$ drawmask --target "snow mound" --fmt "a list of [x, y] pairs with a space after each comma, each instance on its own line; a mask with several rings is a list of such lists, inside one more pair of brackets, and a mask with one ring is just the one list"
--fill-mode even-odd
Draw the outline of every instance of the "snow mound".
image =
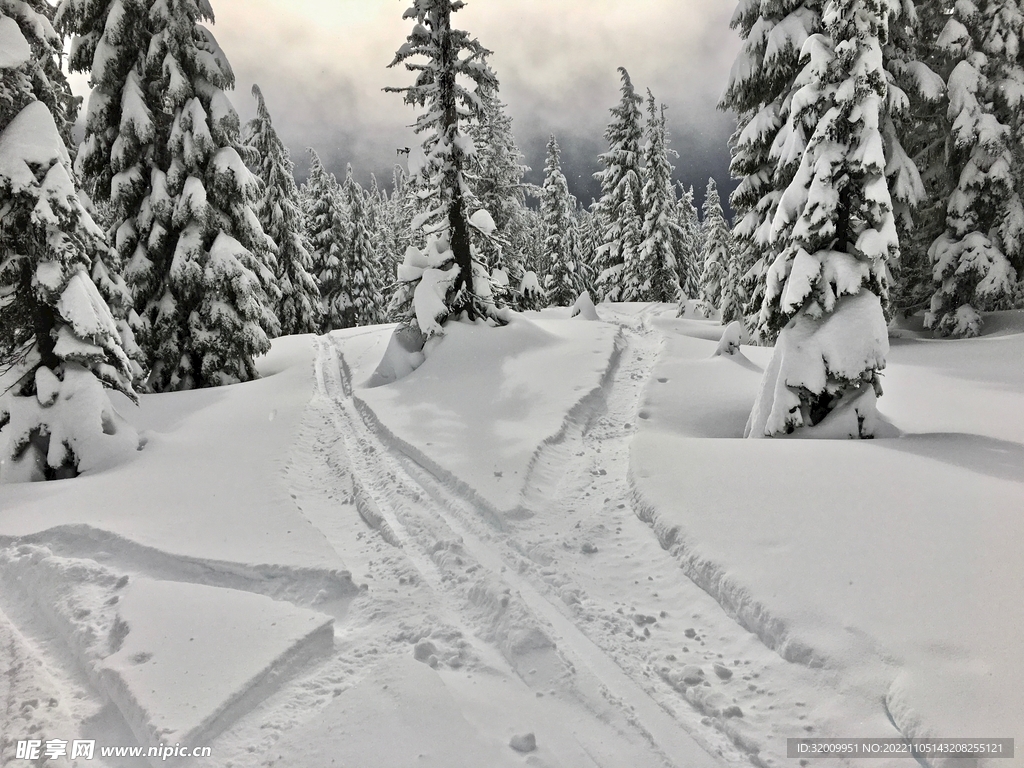
[[732, 321], [725, 329], [715, 353], [716, 357], [721, 355], [733, 356], [740, 353], [740, 347], [746, 334], [742, 324], [737, 321]]
[[410, 326], [400, 326], [395, 329], [390, 338], [382, 359], [365, 385], [368, 388], [386, 385], [403, 378], [417, 369], [426, 359], [423, 349], [425, 340], [419, 330]]
[[594, 321], [600, 320], [592, 299], [588, 291], [584, 291], [579, 296], [571, 309], [570, 318], [577, 318], [581, 320]]
[[[410, 374], [390, 385], [356, 389], [357, 403], [384, 434], [419, 462], [473, 489], [494, 510], [509, 512], [518, 507], [532, 458], [542, 444], [561, 432], [570, 412], [582, 402], [597, 395], [615, 353], [616, 327], [609, 324], [515, 317], [509, 325], [497, 328], [465, 323], [451, 323], [424, 363]], [[341, 351], [346, 354], [346, 339], [341, 337]]]

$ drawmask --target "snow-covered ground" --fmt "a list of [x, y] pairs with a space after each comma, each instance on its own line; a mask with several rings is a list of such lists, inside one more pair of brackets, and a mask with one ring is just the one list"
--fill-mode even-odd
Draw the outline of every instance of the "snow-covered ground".
[[[389, 341], [390, 326], [277, 340], [257, 382], [213, 390], [143, 397], [140, 408], [118, 404], [146, 441], [127, 464], [67, 481], [0, 486], [0, 675], [0, 764], [18, 765], [14, 744], [22, 739], [95, 739], [98, 745], [211, 745], [213, 757], [184, 761], [199, 766], [380, 767], [788, 765], [786, 737], [1024, 737], [1024, 502], [1024, 312], [990, 315], [983, 338], [935, 342], [910, 325], [895, 333], [879, 409], [886, 422], [875, 441], [740, 440], [770, 350], [743, 346], [740, 356], [716, 355], [720, 325], [676, 318], [672, 306], [600, 305], [601, 320], [568, 319], [566, 309], [527, 314], [503, 329], [456, 324], [416, 372], [386, 387], [366, 386]], [[80, 765], [138, 766], [140, 758], [101, 758]]]

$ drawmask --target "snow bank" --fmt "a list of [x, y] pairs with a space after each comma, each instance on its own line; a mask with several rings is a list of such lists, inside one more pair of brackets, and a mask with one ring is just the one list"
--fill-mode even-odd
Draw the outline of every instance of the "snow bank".
[[[950, 737], [990, 734], [1019, 737], [1024, 717], [1024, 669], [1018, 639], [1024, 620], [1024, 566], [1018, 553], [1024, 534], [1021, 500], [1024, 496], [1024, 335], [956, 342], [897, 340], [891, 351], [880, 409], [903, 433], [900, 437], [870, 441], [751, 441], [699, 438], [741, 436], [741, 417], [756, 388], [757, 372], [720, 357], [707, 361], [715, 345], [681, 336], [662, 323], [669, 336], [641, 407], [640, 430], [631, 447], [630, 470], [638, 513], [652, 524], [663, 545], [674, 552], [686, 574], [771, 647], [792, 662], [832, 667], [860, 684], [866, 705], [885, 711], [906, 735]], [[745, 349], [760, 363], [771, 350]], [[827, 735], [891, 735], [845, 732]]]
[[445, 336], [416, 371], [389, 386], [356, 389], [356, 397], [366, 414], [418, 461], [468, 486], [493, 510], [508, 512], [517, 509], [532, 459], [542, 444], [558, 435], [574, 408], [600, 394], [600, 386], [614, 358], [616, 326], [598, 322], [585, 323], [516, 317], [508, 326], [496, 328], [464, 323], [448, 323]]
[[295, 506], [283, 477], [288, 447], [312, 391], [312, 337], [291, 337], [278, 340], [271, 354], [259, 361], [266, 378], [243, 385], [178, 393], [142, 396], [137, 410], [123, 397], [112, 395], [120, 411], [130, 417], [146, 444], [143, 451], [133, 451], [129, 461], [100, 473], [87, 474], [65, 483], [6, 485], [0, 499], [0, 537], [34, 535], [60, 526], [87, 525], [159, 552], [201, 560], [337, 570], [342, 566], [333, 550]]

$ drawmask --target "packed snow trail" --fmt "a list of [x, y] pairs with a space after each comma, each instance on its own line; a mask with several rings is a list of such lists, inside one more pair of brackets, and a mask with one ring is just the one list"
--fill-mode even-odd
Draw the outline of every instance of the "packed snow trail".
[[[446, 486], [402, 454], [392, 450], [359, 414], [344, 366], [332, 341], [321, 339], [316, 364], [317, 389], [330, 397], [335, 406], [331, 418], [344, 441], [353, 472], [354, 495], [361, 515], [410, 560], [419, 576], [447, 603], [446, 619], [496, 643], [524, 681], [532, 686], [555, 686], [595, 712], [610, 705], [618, 710], [619, 729], [633, 729], [671, 766], [706, 766], [714, 762], [705, 749], [573, 623], [546, 595], [517, 573], [517, 557], [501, 544], [500, 522]], [[586, 743], [586, 731], [573, 734], [598, 765], [619, 765], [623, 759], [645, 759], [642, 753], [631, 756], [602, 754], [607, 744]]]
[[[601, 399], [573, 414], [560, 437], [541, 447], [531, 467], [521, 505], [505, 513], [486, 508], [449, 478], [438, 479], [406, 455], [403, 444], [380, 425], [366, 405], [358, 410], [369, 429], [370, 456], [390, 456], [388, 476], [368, 466], [356, 471], [363, 478], [399, 476], [433, 498], [433, 512], [476, 564], [499, 574], [576, 666], [587, 666], [657, 742], [658, 734], [683, 732], [727, 764], [785, 765], [786, 737], [844, 735], [843, 723], [863, 721], [865, 713], [847, 708], [842, 684], [834, 672], [788, 663], [760, 642], [681, 571], [675, 557], [665, 551], [635, 505], [628, 474], [630, 445], [637, 421], [646, 417], [639, 406], [663, 341], [651, 325], [656, 308], [601, 308], [606, 318], [620, 326], [622, 345]], [[363, 517], [380, 519], [382, 535], [391, 536], [397, 522], [375, 508]], [[340, 402], [341, 411], [361, 403], [349, 384]], [[430, 550], [430, 540], [420, 542], [420, 550]], [[351, 427], [365, 434], [365, 425]]]

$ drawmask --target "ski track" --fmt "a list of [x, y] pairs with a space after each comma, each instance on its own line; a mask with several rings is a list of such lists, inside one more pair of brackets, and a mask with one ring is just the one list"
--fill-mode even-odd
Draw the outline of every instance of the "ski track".
[[[353, 501], [363, 519], [404, 556], [435, 594], [451, 593], [453, 584], [482, 569], [516, 605], [516, 617], [548, 638], [571, 671], [585, 670], [598, 684], [603, 696], [673, 765], [708, 764], [711, 754], [723, 765], [784, 766], [786, 737], [835, 735], [837, 720], [833, 704], [840, 682], [835, 672], [787, 662], [742, 626], [706, 592], [688, 578], [673, 555], [663, 548], [636, 503], [628, 476], [630, 439], [640, 418], [639, 403], [660, 350], [661, 336], [649, 327], [650, 309], [638, 315], [618, 311], [612, 319], [621, 326], [620, 343], [599, 396], [591, 397], [572, 410], [559, 433], [540, 447], [530, 467], [520, 506], [503, 514], [487, 507], [459, 481], [430, 464], [385, 429], [354, 394], [339, 346], [324, 339], [318, 357], [318, 382], [335, 406], [332, 420], [348, 445]], [[496, 625], [493, 604], [481, 617], [479, 601], [472, 598], [449, 602], [448, 621], [498, 644], [522, 677], [521, 652]], [[646, 599], [640, 596], [644, 580], [652, 587]]]

